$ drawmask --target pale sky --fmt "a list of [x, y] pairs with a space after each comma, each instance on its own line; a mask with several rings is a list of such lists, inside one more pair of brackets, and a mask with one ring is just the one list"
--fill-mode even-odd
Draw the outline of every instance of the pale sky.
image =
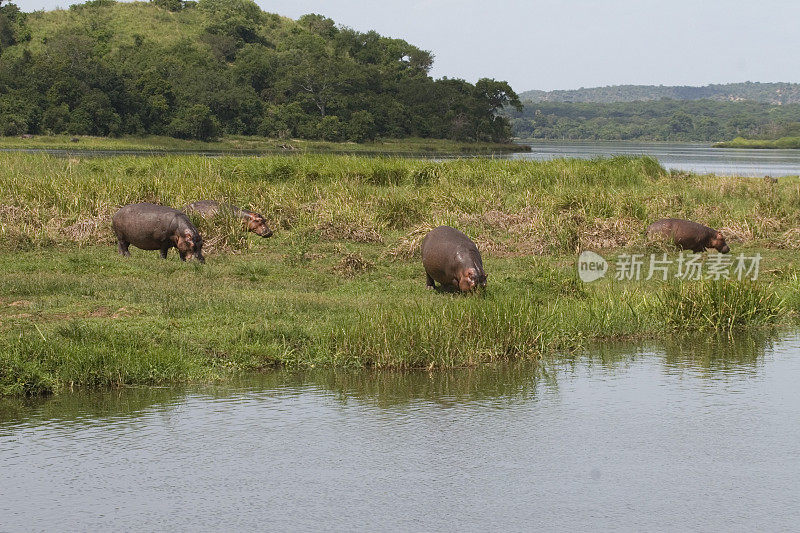
[[[473, 82], [484, 76], [508, 81], [517, 92], [533, 89], [549, 90], [624, 84], [698, 85], [747, 81], [776, 82], [800, 82], [800, 1], [791, 0], [532, 0], [255, 0], [264, 10], [295, 18], [307, 13], [318, 13], [333, 19], [336, 23], [362, 31], [375, 30], [385, 36], [401, 38], [436, 55], [431, 75], [461, 78]], [[81, 2], [70, 0], [14, 0], [23, 11], [57, 8]]]

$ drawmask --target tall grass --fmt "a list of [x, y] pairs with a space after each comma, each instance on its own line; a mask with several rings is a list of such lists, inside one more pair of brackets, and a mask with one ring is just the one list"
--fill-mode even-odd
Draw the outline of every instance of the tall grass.
[[[112, 242], [109, 218], [120, 205], [146, 201], [179, 207], [197, 199], [223, 199], [266, 214], [275, 228], [312, 231], [324, 225], [350, 226], [373, 234], [410, 233], [421, 225], [452, 224], [471, 232], [487, 246], [501, 253], [571, 253], [580, 248], [610, 248], [638, 243], [648, 222], [666, 216], [695, 219], [725, 231], [732, 241], [769, 247], [800, 247], [792, 231], [800, 225], [800, 214], [794, 207], [800, 200], [800, 188], [792, 184], [769, 185], [756, 180], [668, 175], [654, 159], [621, 157], [591, 161], [565, 160], [541, 162], [503, 161], [483, 159], [436, 162], [404, 159], [322, 155], [206, 158], [196, 156], [122, 157], [95, 159], [65, 159], [36, 154], [0, 154], [0, 236], [6, 249], [38, 247], [65, 243]], [[230, 233], [216, 237], [236, 248]]]
[[671, 284], [657, 295], [658, 311], [669, 328], [696, 331], [710, 330], [727, 332], [748, 327], [757, 327], [776, 323], [786, 312], [784, 302], [771, 288], [745, 281], [721, 280], [705, 280], [700, 282]]

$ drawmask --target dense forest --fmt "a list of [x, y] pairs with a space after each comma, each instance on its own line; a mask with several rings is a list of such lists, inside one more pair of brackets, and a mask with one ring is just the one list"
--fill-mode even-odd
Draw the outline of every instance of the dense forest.
[[118, 3], [113, 0], [94, 0], [62, 10], [23, 13], [17, 6], [0, 0], [0, 135], [61, 133], [93, 135], [154, 134], [185, 138], [211, 139], [223, 133], [332, 140], [366, 141], [378, 137], [408, 137], [446, 138], [462, 141], [504, 141], [511, 135], [509, 121], [497, 112], [505, 107], [521, 108], [517, 95], [506, 82], [485, 78], [472, 84], [460, 79], [433, 79], [428, 75], [434, 55], [401, 40], [339, 26], [324, 16], [309, 14], [296, 21], [263, 11], [251, 0], [151, 0], [147, 2]]
[[520, 93], [520, 99], [524, 101], [545, 102], [583, 102], [606, 103], [642, 101], [666, 99], [681, 100], [753, 101], [778, 105], [791, 104], [800, 104], [800, 84], [792, 83], [771, 83], [745, 82], [743, 83], [715, 84], [699, 87], [687, 86], [624, 85], [564, 90], [545, 91], [535, 90]]
[[504, 112], [512, 124], [514, 136], [524, 139], [646, 140], [669, 141], [721, 141], [741, 137], [768, 139], [800, 135], [800, 105], [773, 105], [755, 102], [726, 102], [711, 100], [659, 100], [650, 101], [607, 103], [525, 102], [524, 110]]

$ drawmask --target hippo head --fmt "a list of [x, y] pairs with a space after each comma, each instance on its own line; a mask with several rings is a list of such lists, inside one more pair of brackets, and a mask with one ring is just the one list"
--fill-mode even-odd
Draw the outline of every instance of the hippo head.
[[206, 262], [202, 253], [202, 247], [203, 243], [202, 238], [198, 233], [194, 233], [187, 228], [183, 233], [178, 235], [176, 244], [181, 260], [185, 260], [195, 258], [201, 263]]
[[730, 249], [726, 242], [725, 238], [721, 232], [716, 232], [715, 236], [711, 240], [709, 244], [711, 248], [713, 248], [724, 254], [729, 253]]
[[261, 215], [257, 213], [250, 213], [244, 220], [245, 229], [265, 238], [271, 237], [273, 233], [268, 226], [265, 218]]
[[463, 292], [470, 292], [480, 287], [482, 288], [486, 286], [487, 282], [487, 275], [481, 271], [473, 267], [465, 270], [459, 278], [459, 289]]

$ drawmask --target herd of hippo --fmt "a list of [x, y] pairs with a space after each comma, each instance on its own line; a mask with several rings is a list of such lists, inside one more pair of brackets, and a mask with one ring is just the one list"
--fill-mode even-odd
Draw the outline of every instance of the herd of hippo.
[[[204, 200], [190, 203], [181, 210], [150, 203], [129, 204], [119, 209], [112, 218], [112, 227], [117, 239], [119, 253], [124, 256], [130, 256], [128, 249], [130, 245], [146, 250], [159, 250], [162, 258], [166, 258], [169, 248], [176, 247], [181, 260], [196, 259], [203, 264], [205, 260], [202, 251], [203, 239], [185, 212], [193, 212], [206, 219], [221, 215], [234, 216], [242, 221], [243, 229], [264, 237], [273, 236], [265, 218], [261, 214], [221, 202]], [[448, 226], [439, 226], [428, 232], [421, 244], [422, 263], [427, 277], [426, 284], [429, 289], [434, 289], [436, 282], [446, 288], [463, 292], [471, 292], [487, 285], [487, 276], [484, 270], [480, 253], [475, 243], [461, 231]], [[646, 232], [649, 239], [660, 238], [672, 243], [679, 248], [699, 253], [712, 248], [724, 254], [730, 251], [722, 233], [699, 223], [680, 219], [668, 218], [659, 220], [648, 226]]]
[[143, 250], [160, 250], [161, 257], [166, 259], [169, 248], [175, 247], [178, 251], [181, 260], [196, 258], [201, 263], [205, 262], [202, 250], [203, 241], [198, 231], [184, 211], [196, 213], [204, 218], [227, 214], [241, 219], [245, 229], [263, 237], [271, 237], [272, 233], [263, 215], [228, 204], [215, 201], [197, 201], [184, 206], [183, 211], [169, 207], [150, 203], [129, 204], [119, 209], [112, 218], [112, 228], [117, 238], [119, 253], [124, 256], [130, 256], [128, 248], [131, 244]]

